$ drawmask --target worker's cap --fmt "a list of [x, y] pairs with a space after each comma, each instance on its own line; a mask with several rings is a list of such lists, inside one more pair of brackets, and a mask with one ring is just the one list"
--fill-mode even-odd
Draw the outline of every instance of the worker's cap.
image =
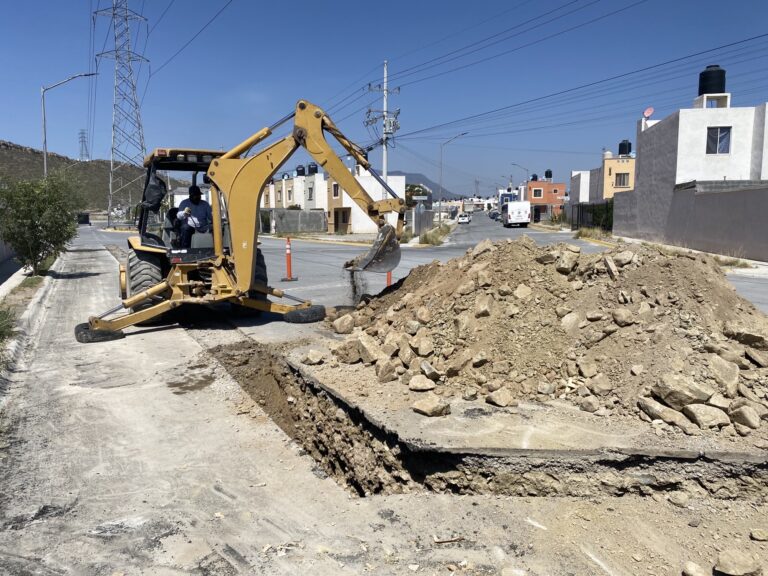
[[202, 196], [202, 193], [199, 187], [195, 185], [189, 187], [189, 196]]

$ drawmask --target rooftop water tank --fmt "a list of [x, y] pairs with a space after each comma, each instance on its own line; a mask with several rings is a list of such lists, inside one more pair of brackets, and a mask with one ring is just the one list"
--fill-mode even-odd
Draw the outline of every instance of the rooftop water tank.
[[552, 180], [552, 171], [551, 169], [547, 169], [546, 171], [545, 169], [545, 179], [550, 180]]
[[538, 175], [534, 173], [531, 177], [531, 181], [538, 181]]
[[307, 165], [307, 174], [311, 175], [319, 173], [318, 172], [318, 166], [316, 163], [312, 162]]
[[302, 165], [297, 165], [296, 170], [296, 175], [299, 176], [305, 176], [306, 172], [305, 167]]
[[711, 94], [721, 94], [726, 92], [726, 71], [718, 65], [708, 65], [705, 70], [700, 73], [699, 80], [698, 95]]
[[620, 156], [626, 156], [630, 155], [632, 148], [631, 142], [625, 139], [619, 143], [618, 152]]

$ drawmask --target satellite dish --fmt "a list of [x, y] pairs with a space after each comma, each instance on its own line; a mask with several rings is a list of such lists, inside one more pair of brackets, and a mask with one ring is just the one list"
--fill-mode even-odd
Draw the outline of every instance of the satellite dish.
[[654, 112], [654, 108], [652, 107], [647, 107], [643, 113], [643, 117], [646, 119], [650, 118], [651, 116]]

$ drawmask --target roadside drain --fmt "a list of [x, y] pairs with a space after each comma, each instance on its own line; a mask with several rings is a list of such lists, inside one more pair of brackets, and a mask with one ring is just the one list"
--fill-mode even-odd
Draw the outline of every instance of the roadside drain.
[[520, 496], [568, 496], [572, 497], [615, 496], [631, 493], [649, 495], [661, 491], [688, 490], [726, 499], [768, 497], [768, 463], [765, 458], [744, 458], [740, 455], [723, 455], [719, 458], [695, 454], [633, 453], [581, 453], [574, 451], [515, 451], [457, 452], [403, 441], [394, 431], [387, 430], [368, 419], [362, 410], [339, 397], [267, 347], [254, 342], [242, 342], [209, 350], [242, 388], [286, 434], [302, 446], [324, 472], [360, 496], [421, 491], [464, 494], [490, 494]]

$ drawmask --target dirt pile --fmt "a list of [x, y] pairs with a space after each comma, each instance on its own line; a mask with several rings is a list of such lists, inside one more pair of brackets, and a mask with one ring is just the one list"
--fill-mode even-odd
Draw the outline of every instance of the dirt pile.
[[333, 351], [340, 362], [374, 364], [379, 382], [399, 381], [411, 390], [424, 393], [414, 409], [429, 416], [448, 414], [451, 399], [479, 400], [502, 407], [514, 405], [518, 399], [565, 400], [599, 416], [621, 415], [644, 418], [661, 432], [676, 427], [687, 434], [712, 433], [747, 435], [758, 429], [765, 435], [768, 415], [768, 319], [733, 291], [716, 262], [705, 255], [669, 254], [650, 247], [626, 246], [602, 254], [586, 255], [575, 245], [561, 244], [541, 248], [526, 236], [516, 241], [480, 243], [464, 255], [445, 264], [437, 262], [415, 269], [397, 286], [361, 303], [355, 311], [332, 321], [335, 332], [351, 335]]

